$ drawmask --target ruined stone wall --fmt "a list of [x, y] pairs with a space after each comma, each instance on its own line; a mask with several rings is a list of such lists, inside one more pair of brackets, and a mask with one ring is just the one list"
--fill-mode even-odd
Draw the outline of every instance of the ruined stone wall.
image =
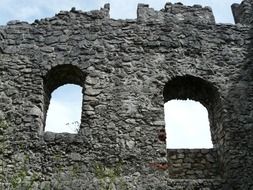
[[252, 13], [253, 8], [252, 5], [252, 1], [250, 0], [245, 0], [240, 4], [238, 4], [236, 3], [231, 6], [232, 10], [232, 12], [234, 16], [235, 23], [248, 24], [250, 24], [252, 21], [253, 11]]
[[169, 149], [168, 152], [168, 162], [170, 174], [170, 178], [175, 179], [214, 179], [220, 177], [219, 165], [216, 163], [218, 159], [217, 158], [217, 152], [213, 149]]
[[[216, 24], [210, 8], [198, 6], [189, 7], [181, 4], [168, 4], [160, 11], [156, 11], [143, 4], [139, 5], [137, 12], [137, 19], [129, 20], [115, 20], [109, 18], [109, 4], [99, 11], [84, 12], [73, 9], [68, 12], [61, 12], [54, 17], [30, 23], [14, 21], [0, 27], [0, 106], [1, 128], [0, 132], [1, 174], [1, 188], [8, 189], [139, 189], [252, 189], [252, 156], [252, 82], [251, 25], [232, 25]], [[164, 134], [164, 102], [174, 99], [186, 99], [186, 97], [200, 102], [208, 109], [211, 133], [214, 148], [207, 151], [203, 150], [166, 150]], [[78, 134], [44, 132], [45, 120], [52, 91], [67, 82], [79, 85], [83, 88], [83, 96], [81, 124]]]

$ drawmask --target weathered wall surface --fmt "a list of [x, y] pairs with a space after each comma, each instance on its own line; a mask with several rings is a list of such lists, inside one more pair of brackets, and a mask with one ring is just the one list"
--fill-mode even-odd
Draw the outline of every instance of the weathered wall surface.
[[[139, 5], [137, 20], [114, 20], [109, 18], [109, 5], [98, 11], [84, 12], [73, 9], [69, 12], [61, 12], [52, 18], [36, 21], [32, 24], [21, 22], [11, 22], [0, 28], [0, 76], [1, 158], [1, 188], [20, 189], [79, 189], [213, 189], [252, 189], [252, 115], [252, 50], [250, 25], [216, 25], [210, 8], [203, 8], [199, 6], [187, 7], [180, 4], [166, 4], [163, 10], [157, 12], [145, 5]], [[205, 150], [166, 150], [164, 138], [164, 102], [176, 98], [183, 99], [188, 98], [199, 101], [206, 107], [209, 113], [210, 126], [214, 148], [205, 153]], [[81, 124], [78, 134], [60, 134], [44, 132], [44, 125], [51, 92], [56, 88], [67, 83], [73, 83], [83, 87], [83, 102]], [[204, 159], [205, 164], [198, 165]], [[211, 154], [213, 160], [208, 159]]]
[[172, 149], [168, 150], [168, 161], [170, 174], [170, 178], [175, 179], [186, 179], [184, 178], [191, 179], [211, 179], [219, 177], [220, 173], [217, 162], [217, 153], [215, 150], [211, 149]]
[[240, 4], [236, 4], [236, 3], [231, 6], [232, 10], [232, 12], [234, 16], [235, 23], [246, 24], [250, 24], [252, 21], [252, 15], [253, 17], [252, 8], [252, 1], [250, 0], [245, 0]]

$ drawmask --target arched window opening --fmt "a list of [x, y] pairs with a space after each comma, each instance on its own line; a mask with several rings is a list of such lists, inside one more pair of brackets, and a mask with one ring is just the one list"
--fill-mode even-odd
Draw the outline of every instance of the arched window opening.
[[187, 99], [188, 100], [171, 100], [164, 104], [164, 107], [166, 130], [167, 137], [166, 142], [167, 148], [212, 148], [213, 146], [212, 142], [208, 117], [208, 112], [206, 108], [199, 102]]
[[[167, 82], [164, 88], [163, 95], [164, 99], [165, 115], [165, 120], [167, 127], [167, 147], [171, 147], [176, 148], [176, 147], [185, 148], [204, 148], [206, 144], [210, 138], [213, 145], [209, 144], [210, 146], [206, 145], [208, 147], [217, 147], [223, 143], [221, 129], [222, 131], [222, 123], [221, 125], [222, 117], [222, 110], [220, 101], [220, 97], [216, 88], [210, 83], [200, 78], [188, 75], [176, 77]], [[172, 139], [176, 136], [181, 138], [182, 142], [186, 140], [193, 131], [188, 127], [190, 122], [187, 123], [187, 131], [189, 131], [188, 136], [178, 132], [175, 134], [170, 131], [170, 127], [174, 126], [170, 123], [172, 115], [167, 109], [171, 108], [174, 113], [174, 119], [178, 117], [179, 122], [185, 121], [186, 119], [182, 117], [182, 113], [190, 109], [194, 103], [198, 108], [199, 104], [203, 111], [203, 106], [207, 111], [208, 115], [209, 125], [208, 129], [206, 133], [210, 131], [210, 135], [206, 135], [205, 142], [199, 141], [198, 146], [194, 145], [181, 145], [181, 143], [177, 145], [169, 144]], [[199, 113], [199, 117], [197, 114], [198, 123], [201, 124], [200, 115], [203, 113]], [[187, 117], [191, 116], [195, 110], [191, 110]], [[181, 113], [177, 113], [174, 111], [180, 109], [178, 108], [182, 108], [181, 112]], [[177, 106], [173, 100], [181, 100], [180, 103], [176, 101]], [[199, 139], [199, 140], [205, 136], [199, 135], [203, 137], [194, 137]], [[200, 102], [196, 105], [194, 101]], [[206, 128], [204, 125], [202, 129]], [[185, 109], [181, 107], [186, 107]], [[173, 104], [173, 106], [170, 105]]]
[[59, 133], [64, 132], [72, 133], [76, 133], [78, 132], [81, 121], [82, 93], [82, 89], [80, 86], [71, 84], [67, 84], [57, 88], [57, 89], [53, 91], [50, 102], [47, 114], [45, 129], [45, 131], [55, 132]]
[[83, 83], [85, 80], [85, 74], [76, 66], [67, 64], [65, 65], [60, 65], [53, 68], [48, 72], [44, 78], [44, 127], [44, 131], [59, 132], [77, 133], [79, 131], [79, 127], [81, 127], [82, 120], [81, 117], [83, 93]]

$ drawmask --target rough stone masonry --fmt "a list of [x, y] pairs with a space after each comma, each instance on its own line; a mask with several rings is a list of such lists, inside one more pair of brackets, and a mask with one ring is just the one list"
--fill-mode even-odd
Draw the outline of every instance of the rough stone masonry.
[[[172, 4], [168, 2], [162, 10], [156, 11], [144, 4], [138, 4], [137, 19], [117, 20], [109, 18], [109, 5], [107, 4], [100, 10], [85, 12], [74, 10], [61, 12], [51, 18], [37, 20], [31, 24], [19, 21], [11, 21], [5, 26], [0, 26], [0, 183], [0, 189], [37, 189], [41, 190], [58, 189], [63, 190], [78, 189], [157, 190], [253, 190], [253, 184], [253, 50], [253, 1], [245, 0], [240, 5], [234, 4], [232, 8], [236, 24], [216, 24], [211, 9], [200, 5], [186, 6], [180, 3]], [[208, 110], [212, 140], [214, 147], [210, 149], [165, 149], [164, 103], [173, 99], [187, 99], [187, 98], [201, 102]], [[78, 134], [44, 132], [45, 122], [51, 94], [56, 88], [68, 83], [81, 85], [83, 94], [81, 123]]]

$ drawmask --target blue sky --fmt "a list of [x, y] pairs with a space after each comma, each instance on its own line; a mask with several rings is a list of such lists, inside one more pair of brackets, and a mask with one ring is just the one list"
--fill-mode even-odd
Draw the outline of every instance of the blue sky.
[[68, 84], [60, 87], [55, 90], [52, 94], [48, 111], [47, 114], [45, 131], [57, 132], [62, 132], [77, 133], [79, 127], [81, 115], [82, 95], [82, 89], [81, 87], [77, 85]]
[[[136, 10], [138, 2], [143, 3], [149, 4], [153, 9], [159, 10], [164, 7], [165, 3], [169, 0], [1, 0], [0, 3], [1, 11], [0, 24], [3, 25], [10, 20], [22, 20], [32, 22], [37, 19], [48, 17], [52, 17], [56, 13], [57, 13], [61, 10], [69, 10], [73, 7], [86, 11], [96, 9], [98, 9], [108, 2], [111, 6], [110, 14], [112, 18], [136, 18]], [[232, 15], [230, 8], [231, 4], [236, 3], [240, 3], [240, 0], [181, 0], [181, 2], [187, 5], [200, 4], [204, 6], [211, 6], [212, 8], [217, 22], [229, 23], [233, 23]], [[174, 3], [179, 1], [177, 0], [171, 0]]]
[[[0, 25], [4, 25], [11, 20], [18, 20], [27, 21], [31, 23], [36, 19], [39, 19], [53, 16], [61, 10], [69, 10], [73, 7], [85, 11], [100, 9], [104, 4], [109, 3], [111, 8], [110, 13], [111, 18], [117, 19], [136, 18], [137, 3], [144, 3], [157, 10], [162, 9], [168, 0], [35, 0], [0, 0], [1, 15], [0, 18]], [[210, 133], [206, 109], [201, 104], [191, 101], [171, 101], [165, 105], [165, 118], [167, 134], [167, 147], [174, 148], [192, 148], [196, 147], [201, 148], [207, 148], [212, 146], [210, 138]], [[68, 132], [75, 132], [76, 125], [75, 121], [80, 122], [81, 106], [82, 99], [81, 88], [77, 86], [66, 85], [53, 92], [48, 112], [47, 123], [47, 130], [57, 132], [61, 131]], [[203, 6], [208, 6], [212, 7], [214, 14], [217, 23], [234, 23], [230, 6], [234, 3], [240, 3], [242, 0], [181, 0], [182, 4], [189, 5], [199, 4]], [[178, 2], [178, 0], [171, 0], [172, 3]]]

